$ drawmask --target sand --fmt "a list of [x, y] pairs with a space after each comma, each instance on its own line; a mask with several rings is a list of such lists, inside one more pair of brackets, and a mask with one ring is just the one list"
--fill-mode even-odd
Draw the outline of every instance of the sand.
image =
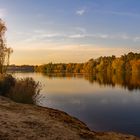
[[97, 132], [99, 133], [90, 130], [84, 123], [74, 117], [73, 117], [62, 111], [57, 110], [49, 108], [40, 107], [35, 105], [31, 105], [16, 103], [7, 98], [3, 97], [0, 96], [0, 140], [53, 140], [140, 140], [140, 138], [130, 135], [126, 135], [118, 133], [112, 132]]

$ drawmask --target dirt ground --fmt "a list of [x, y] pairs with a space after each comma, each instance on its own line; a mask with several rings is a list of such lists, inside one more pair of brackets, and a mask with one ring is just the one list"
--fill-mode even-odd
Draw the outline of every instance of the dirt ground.
[[91, 131], [84, 123], [77, 119], [71, 116], [64, 112], [55, 109], [39, 107], [34, 105], [29, 105], [16, 103], [7, 98], [3, 97], [0, 96], [0, 140], [53, 140], [140, 140], [140, 138], [136, 138], [135, 136], [129, 135], [124, 135], [119, 133], [111, 132], [104, 132], [99, 133]]

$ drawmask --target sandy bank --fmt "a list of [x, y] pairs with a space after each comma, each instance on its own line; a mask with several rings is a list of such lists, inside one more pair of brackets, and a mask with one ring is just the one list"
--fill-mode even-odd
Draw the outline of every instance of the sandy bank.
[[26, 140], [30, 139], [31, 140], [140, 140], [140, 139], [135, 137], [136, 136], [129, 135], [125, 135], [113, 132], [103, 133], [97, 133], [90, 130], [84, 123], [73, 117], [61, 111], [48, 108], [39, 107], [34, 105], [28, 105], [16, 103], [12, 101], [11, 100], [0, 96], [0, 140]]

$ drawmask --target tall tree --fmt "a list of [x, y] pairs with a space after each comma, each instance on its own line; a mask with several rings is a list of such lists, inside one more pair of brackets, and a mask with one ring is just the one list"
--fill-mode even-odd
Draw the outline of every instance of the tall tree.
[[7, 47], [5, 36], [5, 33], [7, 29], [4, 22], [2, 22], [4, 21], [0, 19], [0, 72], [1, 74], [6, 73], [7, 68], [9, 64], [10, 53], [11, 54], [13, 52], [12, 49]]

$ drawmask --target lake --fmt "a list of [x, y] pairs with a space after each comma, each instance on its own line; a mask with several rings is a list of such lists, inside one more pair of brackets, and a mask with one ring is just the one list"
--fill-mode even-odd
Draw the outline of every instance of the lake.
[[33, 77], [36, 81], [40, 81], [42, 85], [42, 90], [41, 90], [39, 98], [36, 98], [36, 104], [41, 105], [39, 106], [49, 107], [57, 109], [64, 111], [86, 123], [88, 127], [96, 131], [114, 131], [132, 134], [140, 136], [140, 79], [131, 79], [129, 83], [127, 79], [126, 79], [125, 83], [122, 79], [110, 81], [105, 78], [104, 79], [99, 76], [97, 77], [79, 74], [78, 75], [74, 74], [44, 75], [40, 73], [16, 73], [15, 76], [19, 78], [28, 77]]

